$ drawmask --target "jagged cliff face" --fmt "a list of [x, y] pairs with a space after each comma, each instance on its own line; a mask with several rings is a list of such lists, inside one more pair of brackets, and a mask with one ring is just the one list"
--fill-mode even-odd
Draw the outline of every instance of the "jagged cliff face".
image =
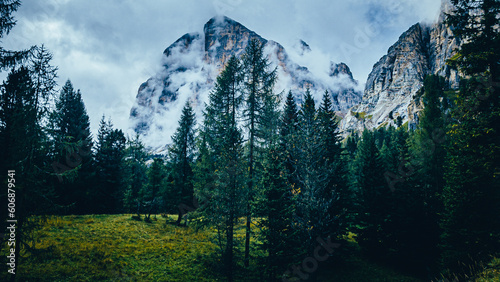
[[[135, 104], [131, 111], [131, 120], [135, 130], [146, 136], [145, 141], [151, 146], [162, 146], [169, 143], [169, 137], [174, 133], [181, 110], [186, 101], [190, 100], [200, 121], [204, 105], [208, 100], [208, 95], [212, 88], [216, 77], [220, 72], [227, 61], [232, 55], [241, 56], [250, 40], [256, 39], [265, 45], [265, 52], [269, 59], [272, 67], [277, 67], [278, 75], [278, 81], [275, 88], [276, 92], [292, 90], [299, 103], [306, 88], [310, 88], [313, 95], [319, 100], [324, 91], [328, 90], [333, 97], [335, 110], [345, 113], [353, 106], [361, 102], [361, 93], [354, 90], [357, 85], [348, 66], [343, 63], [331, 63], [330, 74], [327, 79], [315, 77], [308, 69], [293, 62], [289, 57], [284, 47], [278, 43], [264, 38], [235, 21], [226, 17], [217, 17], [209, 20], [205, 25], [202, 33], [190, 33], [181, 37], [164, 51], [162, 71], [141, 85], [138, 92]], [[309, 52], [311, 47], [301, 40], [300, 45], [302, 52]]]
[[446, 65], [446, 60], [452, 57], [454, 53], [458, 48], [459, 44], [448, 27], [444, 25], [441, 18], [438, 23], [432, 26], [427, 26], [420, 24], [416, 24], [403, 33], [395, 44], [389, 48], [387, 55], [383, 56], [374, 66], [367, 80], [362, 101], [359, 105], [353, 107], [341, 122], [340, 127], [344, 135], [354, 131], [360, 131], [366, 128], [371, 129], [394, 124], [398, 116], [402, 117], [403, 122], [408, 122], [410, 127], [414, 127], [418, 119], [418, 114], [421, 109], [421, 104], [415, 101], [413, 97], [422, 86], [425, 76], [429, 74], [437, 74], [445, 77], [450, 87], [454, 88], [458, 87], [459, 80], [457, 72]]

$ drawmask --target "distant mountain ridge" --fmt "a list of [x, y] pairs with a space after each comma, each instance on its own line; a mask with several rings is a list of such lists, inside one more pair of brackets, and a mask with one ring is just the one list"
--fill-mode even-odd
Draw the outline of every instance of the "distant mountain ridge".
[[[212, 88], [216, 77], [227, 61], [232, 55], [241, 56], [250, 40], [256, 39], [265, 45], [265, 51], [269, 58], [272, 67], [277, 67], [278, 75], [278, 81], [275, 90], [278, 92], [291, 90], [300, 103], [306, 88], [310, 88], [313, 95], [318, 99], [326, 89], [333, 96], [335, 110], [346, 114], [347, 110], [361, 101], [361, 93], [356, 91], [357, 83], [354, 79], [348, 66], [343, 63], [331, 63], [329, 70], [324, 71], [329, 74], [328, 79], [317, 77], [305, 67], [299, 65], [291, 60], [284, 47], [278, 43], [264, 38], [237, 22], [227, 17], [214, 17], [205, 24], [202, 33], [187, 33], [177, 40], [164, 51], [163, 64], [163, 69], [140, 86], [138, 92], [135, 104], [131, 110], [130, 117], [135, 131], [143, 134], [148, 145], [155, 146], [165, 145], [175, 130], [182, 106], [188, 99], [196, 110], [198, 121], [202, 119], [201, 115], [204, 105], [208, 100], [208, 94]], [[302, 53], [310, 51], [310, 46], [301, 40]]]

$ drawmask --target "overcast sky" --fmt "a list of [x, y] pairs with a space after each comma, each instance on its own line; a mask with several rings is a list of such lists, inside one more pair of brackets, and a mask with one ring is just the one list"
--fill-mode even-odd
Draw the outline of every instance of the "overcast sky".
[[74, 87], [81, 90], [91, 121], [92, 132], [96, 134], [100, 118], [104, 114], [112, 119], [115, 126], [126, 131], [128, 127], [128, 117], [140, 84], [160, 70], [161, 57], [164, 49], [184, 34], [190, 32], [202, 32], [203, 26], [211, 17], [223, 14], [239, 22], [265, 38], [280, 42], [288, 51], [301, 39], [308, 43], [319, 59], [327, 58], [335, 62], [344, 62], [350, 67], [355, 78], [363, 85], [372, 67], [405, 30], [417, 22], [432, 23], [438, 18], [440, 0], [326, 0], [322, 1], [300, 0], [295, 1], [285, 0], [272, 1], [266, 0], [245, 1], [241, 0], [187, 0], [181, 1], [167, 0], [147, 0], [143, 1], [123, 0], [23, 0], [22, 6], [14, 15], [18, 23], [2, 43], [6, 49], [24, 49], [30, 46], [44, 44], [54, 55], [53, 64], [59, 68], [59, 88], [70, 78]]

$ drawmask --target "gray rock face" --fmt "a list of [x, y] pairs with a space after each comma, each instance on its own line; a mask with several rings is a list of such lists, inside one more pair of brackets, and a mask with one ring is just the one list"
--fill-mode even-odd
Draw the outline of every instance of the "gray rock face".
[[[310, 88], [313, 95], [319, 100], [324, 91], [328, 90], [335, 102], [334, 106], [336, 111], [346, 113], [348, 109], [361, 101], [361, 94], [355, 90], [357, 83], [353, 78], [348, 66], [342, 63], [338, 64], [331, 63], [330, 75], [327, 80], [315, 77], [308, 69], [293, 62], [289, 57], [284, 47], [276, 42], [265, 39], [234, 20], [224, 17], [217, 17], [209, 20], [205, 25], [202, 33], [188, 33], [181, 37], [164, 51], [162, 71], [149, 79], [139, 87], [135, 105], [131, 108], [130, 118], [136, 131], [144, 135], [147, 146], [163, 146], [170, 142], [170, 136], [174, 133], [181, 110], [186, 101], [190, 100], [200, 122], [204, 103], [208, 102], [208, 95], [213, 87], [215, 79], [227, 61], [232, 55], [241, 56], [251, 39], [256, 39], [265, 45], [265, 52], [269, 59], [272, 67], [276, 67], [278, 72], [278, 81], [275, 88], [276, 93], [291, 90], [300, 103], [306, 88]], [[308, 44], [302, 41], [301, 47], [305, 53], [310, 49]]]
[[430, 27], [420, 24], [415, 24], [402, 34], [397, 42], [389, 48], [387, 55], [383, 56], [374, 66], [367, 80], [362, 101], [359, 105], [354, 106], [339, 124], [342, 132], [345, 136], [354, 131], [360, 131], [366, 128], [371, 129], [394, 124], [398, 115], [411, 126], [415, 125], [421, 106], [413, 100], [414, 94], [422, 87], [425, 76], [429, 74], [436, 74], [444, 76], [452, 89], [458, 87], [459, 79], [457, 72], [446, 65], [446, 60], [452, 57], [459, 46], [450, 29], [442, 23], [442, 16], [439, 22]]

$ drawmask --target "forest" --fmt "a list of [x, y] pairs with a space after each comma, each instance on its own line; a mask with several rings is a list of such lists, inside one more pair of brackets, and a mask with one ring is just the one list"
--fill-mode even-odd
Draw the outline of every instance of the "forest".
[[[455, 12], [447, 16], [447, 22], [465, 43], [448, 64], [458, 69], [462, 75], [460, 89], [450, 89], [442, 77], [429, 75], [414, 99], [423, 107], [416, 130], [410, 130], [399, 116], [393, 126], [355, 132], [344, 138], [338, 128], [340, 119], [334, 112], [332, 95], [326, 91], [318, 104], [307, 88], [297, 101], [293, 92], [275, 93], [277, 73], [271, 66], [259, 41], [251, 41], [241, 57], [231, 57], [217, 78], [202, 116], [196, 116], [189, 102], [185, 104], [177, 129], [165, 154], [154, 153], [143, 144], [140, 135], [127, 136], [103, 115], [96, 137], [91, 134], [89, 117], [80, 91], [68, 80], [60, 89], [57, 84], [58, 68], [51, 64], [52, 53], [43, 45], [16, 51], [0, 49], [0, 68], [9, 74], [0, 87], [1, 218], [5, 220], [2, 241], [2, 279], [14, 281], [205, 281], [388, 281], [391, 272], [378, 280], [376, 271], [353, 270], [349, 275], [337, 276], [353, 259], [353, 254], [407, 276], [396, 281], [497, 281], [500, 276], [500, 81], [500, 3], [496, 1], [476, 1], [454, 0]], [[20, 5], [20, 1], [0, 1], [0, 38], [6, 37], [15, 24], [14, 14]], [[179, 252], [189, 257], [197, 252], [186, 264], [182, 258], [147, 267], [155, 276], [139, 271], [128, 271], [137, 260], [146, 260], [149, 253], [166, 260]], [[69, 262], [50, 272], [51, 265], [37, 268], [45, 260], [60, 260], [64, 257]], [[15, 218], [15, 245], [9, 244], [9, 222]], [[70, 237], [75, 247], [71, 256], [72, 248], [57, 248]], [[146, 257], [124, 258], [144, 247]], [[9, 271], [10, 253], [15, 257], [15, 271]], [[92, 243], [88, 236], [97, 236], [99, 243]], [[80, 273], [78, 267], [88, 267], [88, 272]], [[77, 250], [78, 241], [87, 248]], [[78, 257], [86, 258], [86, 262], [75, 262]], [[113, 237], [99, 237], [100, 231]], [[185, 263], [179, 271], [175, 263]], [[367, 276], [354, 276], [357, 271]]]

